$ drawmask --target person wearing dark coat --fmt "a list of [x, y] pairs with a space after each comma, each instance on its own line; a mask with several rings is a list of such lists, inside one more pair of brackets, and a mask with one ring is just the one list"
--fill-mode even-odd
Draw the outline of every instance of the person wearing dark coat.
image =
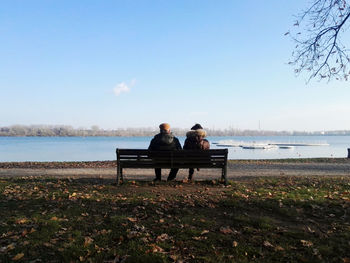
[[[151, 150], [181, 150], [182, 148], [180, 143], [178, 139], [171, 133], [170, 129], [170, 125], [166, 123], [163, 123], [159, 125], [160, 131], [160, 133], [154, 136], [154, 137], [151, 141], [148, 149]], [[172, 168], [170, 171], [167, 181], [175, 180], [177, 173], [179, 169], [177, 168]], [[153, 181], [161, 181], [161, 168], [155, 168], [155, 173], [156, 177]]]
[[[210, 149], [210, 144], [208, 140], [204, 139], [206, 137], [206, 133], [202, 126], [199, 124], [195, 124], [191, 129], [191, 130], [186, 133], [186, 140], [185, 140], [183, 149], [189, 149], [206, 150]], [[189, 171], [188, 180], [192, 180], [194, 172], [194, 169], [190, 167]], [[196, 169], [199, 171], [199, 168]]]

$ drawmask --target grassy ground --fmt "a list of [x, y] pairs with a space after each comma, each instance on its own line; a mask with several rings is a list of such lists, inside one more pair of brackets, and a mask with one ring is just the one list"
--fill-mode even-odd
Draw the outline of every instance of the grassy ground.
[[190, 184], [181, 182], [152, 184], [147, 182], [129, 182], [121, 186], [112, 185], [110, 181], [99, 179], [65, 179], [21, 178], [0, 180], [0, 262], [138, 262], [350, 262], [350, 177], [280, 177], [268, 178], [264, 177], [243, 181], [233, 181], [227, 188], [215, 181]]

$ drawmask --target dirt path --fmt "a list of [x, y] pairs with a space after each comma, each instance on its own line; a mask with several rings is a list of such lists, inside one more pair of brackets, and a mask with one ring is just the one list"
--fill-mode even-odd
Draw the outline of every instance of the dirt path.
[[[282, 175], [289, 176], [320, 176], [324, 175], [331, 176], [350, 176], [350, 161], [343, 160], [336, 162], [331, 160], [327, 162], [270, 162], [266, 161], [248, 162], [230, 162], [228, 166], [228, 178], [232, 179], [244, 177], [267, 176], [278, 176]], [[82, 162], [81, 165], [75, 164], [66, 165], [53, 163], [38, 164], [28, 163], [6, 163], [9, 165], [0, 165], [0, 177], [20, 177], [24, 176], [63, 177], [86, 178], [101, 178], [112, 179], [116, 177], [116, 172], [113, 162], [105, 163], [101, 164]], [[152, 180], [154, 177], [154, 171], [151, 169], [125, 169], [125, 178], [131, 180]], [[221, 169], [202, 169], [198, 172], [195, 172], [195, 180], [208, 180], [220, 178], [221, 174]], [[177, 180], [181, 180], [187, 178], [187, 169], [181, 169], [178, 174]], [[162, 179], [165, 180], [169, 170], [164, 170]]]

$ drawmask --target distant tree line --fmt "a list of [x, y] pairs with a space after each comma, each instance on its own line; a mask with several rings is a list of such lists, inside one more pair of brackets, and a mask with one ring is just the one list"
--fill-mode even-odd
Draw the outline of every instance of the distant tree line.
[[[59, 126], [39, 125], [31, 125], [27, 126], [23, 125], [14, 125], [7, 127], [0, 127], [0, 136], [20, 136], [53, 137], [69, 137], [80, 136], [84, 137], [89, 136], [112, 136], [125, 137], [148, 136], [152, 136], [160, 131], [155, 128], [121, 128], [113, 130], [108, 130], [102, 129], [97, 126], [93, 126], [90, 128], [74, 128], [71, 126], [63, 125]], [[350, 135], [350, 130], [326, 131], [316, 131], [312, 132], [302, 131], [278, 131], [256, 130], [244, 130], [229, 128], [231, 129], [214, 129], [206, 128], [208, 136], [273, 136], [277, 135], [281, 136], [286, 135], [284, 136], [313, 135]], [[171, 131], [178, 136], [185, 136], [188, 129], [175, 128]]]

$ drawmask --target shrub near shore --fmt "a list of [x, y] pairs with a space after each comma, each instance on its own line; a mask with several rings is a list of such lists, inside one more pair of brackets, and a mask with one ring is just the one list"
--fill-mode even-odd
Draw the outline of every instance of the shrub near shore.
[[9, 179], [0, 179], [0, 209], [1, 213], [0, 224], [1, 237], [0, 242], [0, 261], [67, 262], [73, 261], [102, 262], [289, 262], [350, 262], [350, 207], [349, 203], [350, 185], [350, 177], [336, 177], [298, 178], [294, 177], [264, 178], [233, 182], [228, 187], [224, 187], [215, 181], [190, 184], [179, 183], [154, 185], [146, 182], [130, 182], [118, 187], [110, 184], [110, 181], [99, 179], [35, 179], [31, 178]]

